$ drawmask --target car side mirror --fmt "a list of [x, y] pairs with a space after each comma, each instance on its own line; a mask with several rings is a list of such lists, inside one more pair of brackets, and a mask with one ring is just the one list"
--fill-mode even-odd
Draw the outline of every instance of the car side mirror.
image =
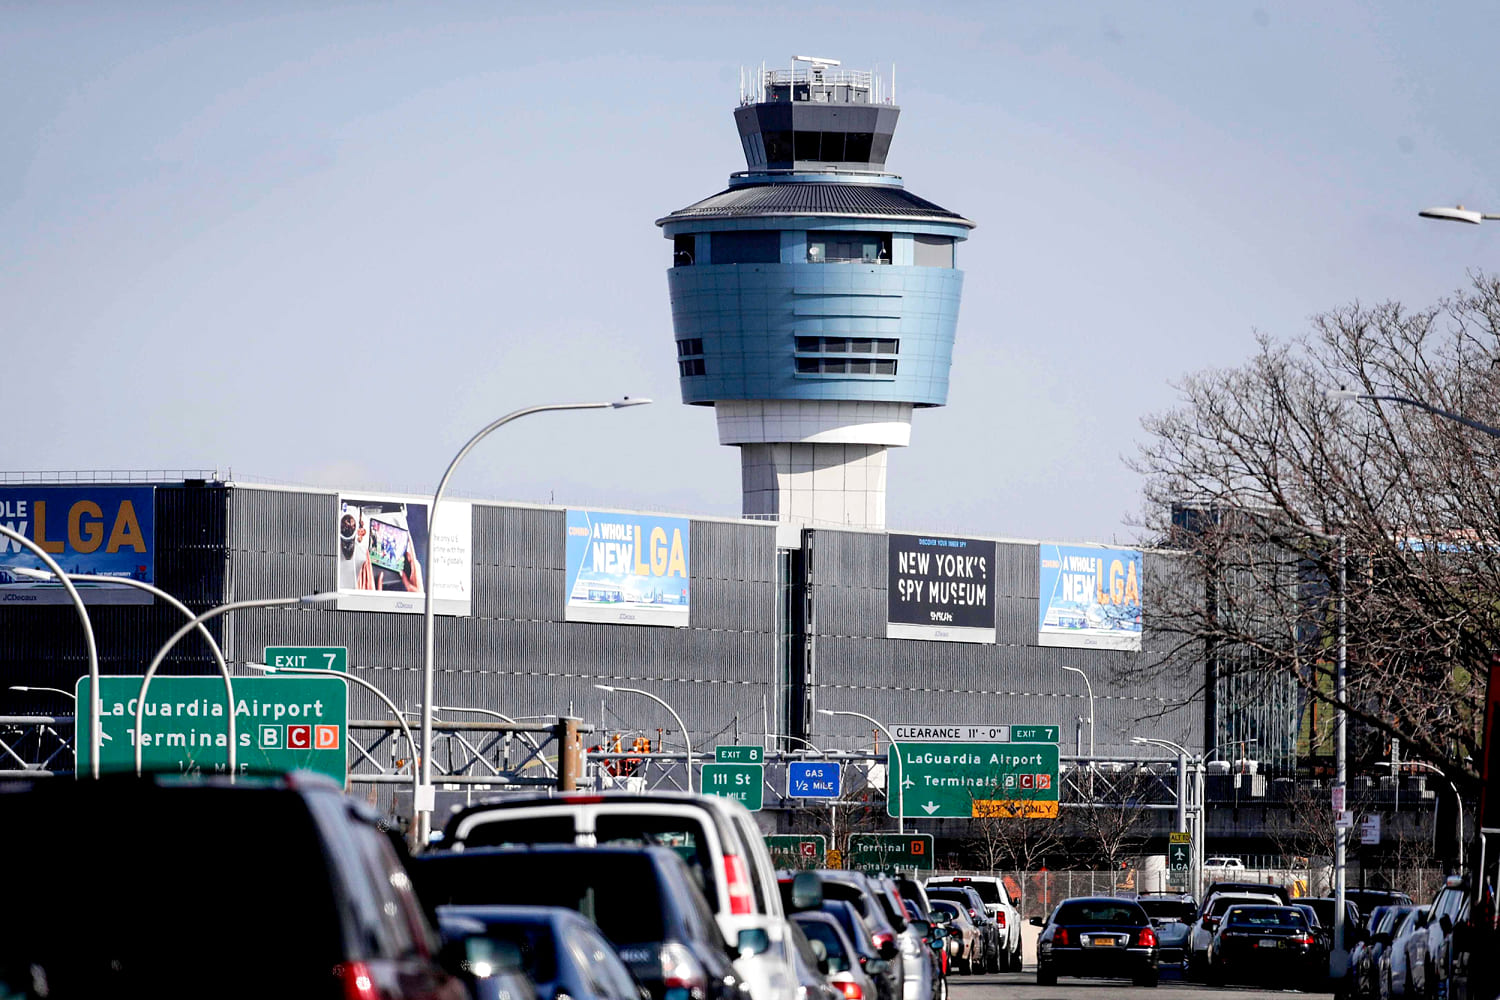
[[1440, 926], [1445, 934], [1451, 934], [1453, 926], [1451, 916], [1445, 913], [1441, 917], [1439, 922]]
[[1426, 927], [1428, 923], [1428, 915], [1425, 913], [1419, 913], [1416, 917], [1414, 922], [1416, 927], [1420, 929]]
[[1031, 926], [1040, 928], [1045, 927], [1045, 921], [1039, 917], [1032, 917], [1029, 922]]
[[797, 873], [793, 878], [791, 892], [791, 909], [796, 912], [819, 909], [824, 902], [823, 883], [822, 878], [814, 872], [805, 871]]
[[908, 927], [914, 930], [918, 937], [925, 938], [931, 937], [933, 933], [933, 929], [931, 924], [924, 920], [913, 920], [908, 922]]
[[900, 953], [899, 945], [892, 940], [881, 945], [878, 952], [881, 959], [888, 961], [894, 960]]
[[736, 949], [740, 957], [747, 957], [762, 954], [770, 949], [770, 941], [768, 933], [764, 928], [745, 928], [738, 932], [736, 943]]
[[930, 930], [930, 936], [935, 940], [940, 940], [948, 936], [949, 932], [946, 928], [939, 926], [933, 926]]

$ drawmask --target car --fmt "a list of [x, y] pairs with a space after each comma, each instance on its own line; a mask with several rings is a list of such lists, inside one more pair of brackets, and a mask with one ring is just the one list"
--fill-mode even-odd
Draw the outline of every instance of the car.
[[1187, 963], [1189, 975], [1201, 977], [1206, 973], [1210, 944], [1224, 913], [1229, 907], [1239, 904], [1266, 903], [1280, 906], [1283, 902], [1272, 894], [1234, 892], [1212, 892], [1206, 899], [1202, 910], [1189, 931]]
[[944, 922], [957, 944], [949, 953], [959, 971], [964, 974], [978, 972], [984, 959], [981, 932], [968, 915], [967, 907], [955, 901], [938, 897], [932, 899], [930, 912], [936, 920], [946, 915]]
[[1020, 971], [1022, 962], [1021, 916], [1002, 879], [994, 876], [976, 875], [958, 875], [928, 878], [928, 886], [968, 886], [973, 888], [984, 902], [988, 913], [996, 922], [1000, 939], [999, 968], [993, 971]]
[[1468, 919], [1469, 909], [1469, 886], [1462, 876], [1448, 876], [1443, 886], [1438, 890], [1428, 908], [1428, 915], [1425, 929], [1424, 962], [1413, 978], [1422, 996], [1446, 996], [1451, 969], [1453, 929]]
[[843, 993], [828, 980], [829, 967], [826, 948], [820, 943], [815, 946], [806, 936], [798, 923], [794, 920], [789, 922], [795, 973], [798, 984], [796, 995], [797, 1000], [844, 1000]]
[[1367, 915], [1378, 906], [1411, 906], [1414, 902], [1409, 895], [1392, 890], [1361, 888], [1347, 888], [1345, 894], [1346, 900], [1353, 902], [1358, 906], [1362, 914]]
[[1213, 872], [1215, 873], [1229, 871], [1243, 871], [1246, 867], [1242, 859], [1231, 857], [1209, 857], [1202, 863], [1202, 868], [1205, 873]]
[[[475, 804], [455, 812], [445, 825], [443, 843], [453, 850], [510, 844], [562, 843], [589, 846], [614, 844], [670, 847], [685, 858], [716, 917], [726, 945], [741, 952], [734, 964], [739, 978], [748, 985], [752, 1000], [781, 1000], [795, 990], [788, 925], [769, 852], [751, 813], [732, 798], [689, 793], [610, 791], [550, 796], [515, 795]], [[761, 950], [740, 950], [738, 934], [745, 929], [763, 931], [768, 944]]]
[[1290, 905], [1302, 912], [1314, 938], [1314, 950], [1326, 969], [1329, 956], [1333, 949], [1333, 941], [1331, 928], [1323, 924], [1316, 908], [1299, 899], [1293, 901]]
[[966, 885], [926, 885], [929, 897], [933, 901], [944, 899], [956, 902], [965, 907], [967, 914], [979, 930], [982, 945], [980, 962], [977, 967], [970, 965], [969, 972], [974, 974], [1000, 971], [1002, 942], [997, 921], [990, 916], [986, 905], [976, 889]]
[[[621, 959], [654, 1000], [676, 1000], [685, 989], [706, 1000], [739, 1000], [740, 983], [717, 923], [684, 860], [669, 848], [606, 847], [582, 848], [569, 845], [542, 845], [529, 848], [476, 848], [464, 851], [432, 851], [415, 858], [412, 871], [422, 897], [434, 906], [545, 906], [572, 909], [595, 924], [613, 945]], [[764, 935], [756, 929], [742, 930], [738, 947], [742, 953], [764, 946]]]
[[0, 781], [0, 825], [10, 859], [3, 882], [12, 907], [0, 938], [0, 995], [65, 997], [375, 997], [461, 1000], [467, 994], [456, 969], [446, 968], [433, 914], [414, 893], [403, 853], [373, 812], [324, 776], [296, 772], [281, 776], [135, 775], [109, 775], [97, 780], [60, 779]]
[[1217, 880], [1208, 885], [1203, 895], [1200, 914], [1214, 895], [1222, 893], [1246, 893], [1270, 895], [1276, 898], [1281, 905], [1289, 905], [1292, 899], [1288, 887], [1272, 883], [1240, 880]]
[[898, 1000], [902, 991], [902, 979], [892, 960], [900, 955], [899, 946], [892, 939], [881, 945], [876, 943], [869, 925], [851, 899], [825, 898], [820, 910], [834, 916], [853, 944], [861, 967], [874, 983], [876, 1000]]
[[1271, 982], [1280, 987], [1306, 989], [1312, 981], [1321, 979], [1324, 968], [1319, 965], [1314, 936], [1303, 911], [1291, 906], [1236, 904], [1226, 909], [1210, 943], [1205, 976], [1210, 985], [1218, 986], [1230, 982]]
[[1197, 906], [1191, 895], [1183, 894], [1142, 894], [1136, 898], [1136, 902], [1143, 908], [1158, 928], [1169, 923], [1191, 924], [1197, 915]]
[[833, 915], [820, 911], [804, 911], [793, 914], [791, 919], [811, 942], [822, 946], [826, 958], [828, 979], [846, 1000], [874, 1000], [876, 993], [875, 983], [865, 971], [853, 943]]
[[1060, 975], [1131, 979], [1136, 985], [1150, 987], [1157, 986], [1159, 975], [1156, 933], [1146, 912], [1135, 901], [1108, 897], [1080, 897], [1063, 900], [1047, 920], [1034, 917], [1032, 924], [1043, 928], [1038, 940], [1037, 984], [1045, 986], [1055, 985]]
[[1391, 943], [1395, 926], [1412, 907], [1399, 905], [1376, 906], [1367, 920], [1365, 939], [1359, 942], [1351, 952], [1349, 995], [1356, 1000], [1375, 1000], [1380, 994], [1379, 980], [1382, 956]]
[[1421, 931], [1425, 926], [1425, 907], [1412, 907], [1394, 924], [1391, 943], [1380, 956], [1378, 982], [1381, 1000], [1396, 997], [1415, 996], [1415, 991], [1411, 989], [1411, 977], [1409, 967], [1410, 951], [1409, 946], [1414, 939], [1424, 939]]
[[[852, 905], [868, 928], [880, 956], [889, 963], [891, 973], [897, 986], [894, 995], [898, 1000], [906, 1000], [910, 972], [921, 977], [927, 959], [925, 955], [910, 963], [914, 967], [909, 970], [907, 958], [914, 950], [911, 941], [907, 940], [905, 915], [893, 913], [896, 904], [876, 877], [856, 871], [822, 871], [824, 899], [842, 899]], [[890, 953], [889, 945], [895, 945], [895, 954]], [[928, 980], [927, 989], [932, 989]]]
[[[498, 998], [508, 990], [515, 1000], [525, 1000], [526, 992], [549, 1000], [561, 994], [577, 1000], [642, 1000], [638, 982], [596, 926], [571, 909], [555, 907], [504, 906], [440, 906], [437, 911], [444, 939], [462, 949], [471, 991], [478, 997], [487, 994]], [[496, 982], [505, 969], [513, 969], [524, 987], [512, 982]]]

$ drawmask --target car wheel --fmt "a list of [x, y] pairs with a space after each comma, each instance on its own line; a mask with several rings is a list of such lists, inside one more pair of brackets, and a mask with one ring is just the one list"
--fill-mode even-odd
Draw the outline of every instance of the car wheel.
[[1151, 970], [1150, 972], [1141, 974], [1135, 977], [1133, 981], [1136, 986], [1151, 988], [1157, 987], [1159, 980], [1159, 973], [1155, 970]]
[[1002, 954], [998, 944], [991, 956], [987, 971], [992, 974], [1002, 972]]
[[1057, 976], [1056, 971], [1038, 964], [1037, 973], [1037, 984], [1040, 986], [1055, 986], [1057, 982]]

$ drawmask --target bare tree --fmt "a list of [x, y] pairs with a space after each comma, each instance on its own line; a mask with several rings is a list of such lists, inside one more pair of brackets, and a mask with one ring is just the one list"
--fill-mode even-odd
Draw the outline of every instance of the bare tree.
[[1088, 781], [1078, 782], [1080, 795], [1076, 798], [1078, 808], [1070, 810], [1070, 819], [1083, 839], [1091, 846], [1097, 861], [1102, 867], [1118, 872], [1127, 861], [1137, 858], [1149, 832], [1148, 820], [1153, 791], [1159, 783], [1157, 776], [1145, 769], [1133, 768], [1120, 774], [1091, 774]]
[[[1397, 303], [1347, 306], [1314, 318], [1310, 333], [1282, 344], [1262, 336], [1255, 355], [1240, 367], [1199, 372], [1180, 382], [1181, 405], [1144, 421], [1149, 435], [1134, 464], [1146, 477], [1143, 525], [1156, 540], [1190, 553], [1151, 584], [1154, 629], [1178, 638], [1179, 664], [1209, 662], [1209, 683], [1238, 672], [1245, 683], [1295, 684], [1306, 703], [1337, 707], [1333, 682], [1340, 597], [1346, 598], [1348, 693], [1343, 706], [1353, 723], [1373, 735], [1399, 737], [1407, 748], [1473, 789], [1483, 680], [1500, 631], [1500, 440], [1414, 406], [1331, 400], [1326, 391], [1343, 387], [1368, 395], [1399, 395], [1494, 426], [1500, 418], [1500, 279], [1475, 274], [1467, 288], [1427, 309], [1412, 311]], [[1345, 590], [1339, 594], [1340, 564], [1347, 568]]]
[[1053, 813], [1036, 809], [1032, 803], [1012, 798], [1014, 792], [995, 787], [983, 795], [976, 794], [970, 828], [972, 835], [967, 843], [970, 852], [978, 858], [981, 869], [992, 872], [1006, 869], [1024, 872], [1040, 868], [1048, 856], [1060, 852], [1064, 844], [1061, 821]]

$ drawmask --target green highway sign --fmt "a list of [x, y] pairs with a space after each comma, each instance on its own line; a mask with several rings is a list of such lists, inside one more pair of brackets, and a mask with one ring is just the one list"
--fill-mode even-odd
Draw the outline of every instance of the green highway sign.
[[1038, 743], [1058, 743], [1060, 738], [1060, 727], [1055, 725], [1011, 725], [1011, 742]]
[[764, 786], [763, 765], [738, 763], [724, 764], [703, 764], [701, 774], [701, 792], [708, 794], [737, 799], [750, 811], [762, 810]]
[[[344, 785], [347, 767], [347, 681], [336, 675], [325, 677], [233, 677], [237, 768], [242, 772], [282, 772], [305, 768], [327, 774]], [[156, 676], [152, 680], [145, 705], [144, 732], [141, 738], [143, 769], [154, 771], [224, 773], [228, 764], [227, 711], [224, 681], [220, 676]], [[142, 677], [117, 675], [100, 677], [102, 741], [100, 771], [133, 773], [136, 741], [135, 718]], [[90, 771], [89, 740], [76, 740], [76, 774]], [[89, 705], [90, 677], [79, 678], [75, 688], [78, 705]]]
[[[1058, 817], [1059, 761], [1057, 744], [935, 743], [907, 743], [891, 746], [888, 752], [887, 783], [887, 811], [894, 817], [899, 806], [906, 818], [961, 818], [996, 817], [1053, 818]], [[898, 778], [902, 781], [899, 789], [893, 784]]]
[[264, 650], [262, 663], [270, 666], [303, 669], [325, 669], [341, 673], [348, 673], [348, 654], [346, 646], [266, 646]]
[[764, 760], [764, 748], [759, 746], [715, 746], [715, 762], [722, 764], [729, 763], [762, 764]]
[[1185, 872], [1189, 870], [1191, 863], [1191, 846], [1190, 833], [1170, 833], [1167, 855], [1168, 868], [1169, 872]]
[[849, 834], [848, 849], [843, 858], [844, 867], [852, 870], [887, 871], [894, 869], [910, 869], [933, 870], [934, 838], [932, 834]]
[[764, 837], [773, 862], [778, 869], [810, 869], [826, 867], [827, 847], [826, 837], [820, 833], [799, 835], [768, 835]]

